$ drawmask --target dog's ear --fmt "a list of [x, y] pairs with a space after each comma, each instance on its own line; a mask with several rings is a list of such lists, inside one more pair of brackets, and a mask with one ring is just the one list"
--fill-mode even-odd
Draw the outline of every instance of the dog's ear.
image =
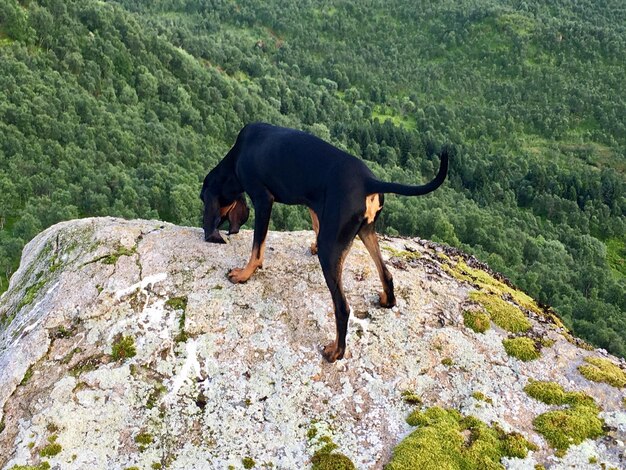
[[234, 234], [238, 233], [241, 226], [247, 222], [249, 215], [250, 211], [246, 203], [245, 197], [241, 193], [231, 208], [228, 213], [229, 226], [229, 230], [228, 234]]

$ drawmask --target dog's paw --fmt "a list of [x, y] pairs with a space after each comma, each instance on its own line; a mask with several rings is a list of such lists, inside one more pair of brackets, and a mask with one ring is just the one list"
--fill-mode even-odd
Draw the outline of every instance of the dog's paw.
[[244, 283], [248, 280], [250, 276], [245, 273], [244, 269], [240, 268], [234, 268], [229, 271], [228, 275], [228, 279], [233, 283], [237, 284], [238, 283]]
[[317, 243], [312, 243], [310, 247], [311, 256], [312, 255], [317, 255], [318, 251]]
[[396, 300], [394, 295], [390, 299], [384, 291], [379, 293], [379, 303], [381, 307], [386, 308], [391, 308], [395, 306], [396, 306]]
[[330, 363], [332, 363], [343, 358], [344, 354], [344, 349], [337, 347], [335, 342], [329, 344], [325, 347], [322, 352], [323, 357]]

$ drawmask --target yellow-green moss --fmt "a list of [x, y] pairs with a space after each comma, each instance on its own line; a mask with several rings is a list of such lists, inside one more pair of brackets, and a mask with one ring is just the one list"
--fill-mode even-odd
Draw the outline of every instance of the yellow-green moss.
[[[356, 470], [356, 468], [350, 459], [342, 453], [334, 452], [338, 446], [334, 443], [330, 437], [326, 435], [318, 436], [317, 428], [314, 423], [312, 428], [308, 431], [307, 435], [312, 443], [317, 444], [322, 444], [322, 447], [317, 450], [314, 454], [311, 461], [312, 465], [312, 470]], [[315, 429], [315, 433], [311, 432], [311, 429]]]
[[53, 435], [48, 438], [49, 444], [48, 444], [40, 450], [39, 455], [42, 457], [50, 457], [54, 456], [58, 454], [62, 451], [62, 446], [56, 442], [58, 435]]
[[480, 391], [476, 391], [472, 393], [472, 397], [477, 400], [486, 402], [487, 403], [491, 404], [493, 403], [491, 399], [481, 392]]
[[469, 328], [478, 333], [483, 333], [490, 328], [490, 319], [488, 315], [482, 312], [476, 311], [463, 311], [464, 324]]
[[441, 360], [442, 365], [448, 366], [449, 367], [453, 365], [454, 364], [453, 360], [449, 357], [446, 357]]
[[342, 453], [318, 453], [313, 456], [311, 461], [312, 465], [312, 470], [356, 470], [356, 468], [350, 459]]
[[409, 390], [404, 390], [401, 395], [404, 401], [409, 404], [416, 405], [420, 405], [422, 402], [421, 398], [416, 394], [413, 392]]
[[113, 342], [111, 355], [114, 360], [126, 359], [134, 357], [136, 355], [136, 351], [134, 339], [132, 336], [122, 336]]
[[411, 425], [419, 427], [408, 436], [394, 449], [391, 461], [386, 465], [385, 470], [440, 469], [497, 469], [504, 468], [500, 462], [503, 457], [513, 457], [524, 458], [529, 450], [536, 450], [535, 446], [518, 433], [507, 433], [497, 426], [489, 426], [473, 416], [464, 417], [457, 411], [434, 407], [424, 411], [414, 411], [406, 420]]
[[243, 465], [245, 469], [250, 469], [254, 467], [256, 463], [255, 462], [252, 458], [248, 457], [244, 457], [242, 460], [242, 465]]
[[558, 384], [553, 382], [536, 381], [532, 380], [524, 387], [524, 391], [531, 397], [542, 402], [550, 405], [595, 406], [595, 402], [592, 397], [582, 392], [567, 392]]
[[557, 455], [563, 455], [570, 445], [576, 445], [588, 438], [593, 439], [604, 435], [603, 422], [598, 415], [600, 411], [593, 398], [581, 392], [566, 392], [558, 383], [550, 382], [531, 381], [523, 390], [530, 396], [549, 405], [565, 405], [567, 408], [547, 412], [536, 417], [533, 422], [535, 429], [542, 434], [551, 446], [557, 450]]
[[167, 390], [165, 386], [161, 384], [157, 384], [152, 390], [148, 396], [146, 404], [146, 409], [152, 409], [158, 402], [161, 396], [164, 395]]
[[42, 280], [31, 285], [27, 288], [24, 294], [17, 307], [17, 310], [19, 310], [23, 307], [30, 304], [34, 301], [42, 287], [46, 284], [47, 280]]
[[186, 319], [186, 313], [185, 315], [188, 299], [185, 295], [181, 297], [172, 297], [166, 301], [166, 306], [174, 310], [181, 310], [182, 312], [178, 322], [179, 324], [179, 331], [175, 337], [174, 336], [174, 341], [178, 343], [181, 342], [186, 342], [188, 338], [188, 334], [186, 332], [184, 328]]
[[531, 328], [532, 324], [521, 310], [516, 306], [505, 301], [497, 295], [479, 291], [470, 292], [470, 299], [481, 304], [488, 312], [492, 321], [497, 325], [506, 330], [514, 333], [523, 332]]
[[533, 420], [533, 424], [537, 432], [543, 435], [550, 445], [558, 451], [557, 455], [563, 455], [570, 445], [575, 445], [579, 444], [588, 438], [594, 439], [604, 435], [603, 427], [603, 422], [598, 416], [599, 409], [595, 406], [578, 405], [567, 409], [549, 411], [538, 416]]
[[597, 382], [604, 382], [619, 388], [626, 386], [626, 373], [615, 364], [607, 359], [592, 357], [586, 357], [585, 360], [588, 364], [579, 366], [578, 369], [583, 376], [589, 380]]
[[397, 250], [390, 246], [382, 246], [383, 250], [387, 251], [394, 257], [402, 258], [408, 261], [412, 261], [420, 258], [421, 254], [417, 251], [401, 250]]
[[32, 377], [34, 370], [33, 366], [31, 365], [27, 370], [25, 374], [20, 383], [21, 386], [25, 385]]
[[517, 338], [504, 339], [502, 343], [508, 355], [526, 362], [539, 358], [541, 355], [540, 351], [537, 349], [533, 340], [526, 337], [515, 337]]
[[478, 286], [485, 291], [500, 296], [503, 294], [507, 294], [511, 296], [514, 302], [526, 309], [541, 315], [543, 314], [542, 310], [532, 298], [523, 292], [512, 287], [497, 279], [485, 271], [478, 269], [471, 268], [462, 259], [454, 265], [443, 266], [446, 271], [454, 277], [460, 280], [465, 281]]
[[28, 465], [14, 465], [14, 466], [9, 469], [11, 470], [48, 470], [50, 469], [50, 465], [49, 463], [44, 461], [38, 465], [34, 466]]
[[139, 446], [140, 450], [144, 450], [153, 442], [153, 438], [151, 434], [144, 432], [142, 432], [135, 436], [134, 440]]
[[185, 310], [188, 302], [188, 298], [185, 296], [181, 296], [183, 297], [173, 297], [168, 299], [165, 304], [167, 306], [174, 310]]
[[159, 470], [162, 469], [162, 464], [159, 462], [155, 462], [151, 464], [151, 468], [155, 470]]
[[121, 256], [130, 256], [136, 253], [136, 248], [134, 247], [131, 249], [121, 246], [119, 246], [116, 252], [110, 254], [103, 257], [99, 259], [102, 263], [112, 265], [116, 264], [118, 260]]

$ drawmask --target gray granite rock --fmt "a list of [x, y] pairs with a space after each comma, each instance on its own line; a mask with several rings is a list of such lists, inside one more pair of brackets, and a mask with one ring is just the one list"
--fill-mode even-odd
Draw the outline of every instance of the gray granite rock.
[[[245, 285], [232, 285], [225, 276], [229, 269], [246, 263], [251, 246], [251, 232], [243, 231], [222, 245], [204, 243], [201, 229], [176, 226], [160, 222], [98, 218], [63, 222], [45, 231], [28, 244], [8, 290], [0, 299], [0, 430], [0, 468], [49, 462], [53, 469], [92, 469], [159, 468], [184, 469], [243, 468], [242, 458], [252, 458], [257, 468], [306, 469], [325, 435], [360, 468], [383, 468], [396, 444], [412, 429], [404, 420], [412, 408], [400, 395], [407, 390], [421, 396], [425, 406], [450, 407], [520, 433], [540, 448], [525, 459], [504, 459], [507, 468], [532, 468], [536, 462], [554, 468], [624, 467], [626, 416], [623, 403], [624, 391], [605, 384], [586, 381], [576, 369], [586, 355], [609, 357], [604, 351], [589, 351], [567, 340], [559, 326], [529, 312], [534, 334], [554, 340], [536, 361], [523, 362], [507, 356], [501, 342], [508, 334], [496, 326], [481, 335], [464, 326], [462, 313], [471, 303], [467, 294], [475, 287], [452, 276], [443, 264], [458, 254], [419, 239], [381, 239], [381, 246], [394, 277], [399, 305], [390, 310], [377, 307], [379, 284], [374, 265], [360, 242], [356, 241], [345, 264], [344, 285], [352, 309], [346, 358], [331, 365], [323, 361], [319, 347], [333, 339], [335, 329], [330, 299], [317, 259], [309, 253], [313, 232], [269, 233], [265, 264]], [[532, 419], [550, 407], [527, 396], [522, 389], [530, 379], [556, 381], [569, 390], [581, 390], [593, 396], [602, 408], [608, 436], [573, 447], [560, 459], [533, 428]], [[133, 342], [135, 356], [120, 358], [113, 348], [123, 338]], [[41, 457], [40, 452], [52, 443], [61, 446], [57, 455]], [[478, 390], [490, 399], [486, 402], [471, 397]]]

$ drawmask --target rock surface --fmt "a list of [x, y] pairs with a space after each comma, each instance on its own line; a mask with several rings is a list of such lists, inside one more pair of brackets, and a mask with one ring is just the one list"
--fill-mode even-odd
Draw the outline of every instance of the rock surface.
[[[25, 247], [20, 268], [0, 302], [0, 469], [48, 461], [52, 468], [124, 468], [220, 469], [245, 467], [297, 469], [310, 467], [312, 454], [321, 446], [320, 436], [328, 436], [358, 468], [382, 468], [389, 460], [394, 446], [412, 429], [404, 420], [413, 407], [401, 398], [405, 390], [419, 395], [425, 406], [449, 407], [520, 433], [540, 448], [523, 459], [504, 459], [506, 468], [531, 468], [539, 462], [549, 468], [594, 468], [607, 467], [625, 468], [626, 415], [623, 389], [588, 381], [576, 370], [586, 356], [606, 357], [624, 367], [623, 363], [601, 351], [584, 350], [548, 317], [528, 312], [534, 336], [551, 339], [538, 360], [526, 362], [507, 356], [501, 341], [510, 334], [494, 325], [482, 335], [464, 326], [463, 311], [477, 306], [468, 298], [475, 285], [455, 278], [446, 267], [461, 259], [458, 253], [419, 239], [381, 239], [382, 252], [394, 276], [399, 306], [390, 310], [377, 307], [379, 280], [373, 263], [361, 243], [356, 241], [344, 266], [344, 286], [352, 309], [346, 358], [333, 364], [324, 363], [319, 348], [333, 339], [335, 330], [330, 298], [317, 258], [309, 253], [313, 232], [269, 233], [265, 264], [245, 285], [232, 285], [225, 276], [229, 269], [246, 263], [251, 247], [251, 231], [232, 236], [226, 245], [206, 244], [201, 230], [157, 222], [99, 218], [64, 222], [44, 231]], [[560, 458], [533, 428], [533, 418], [551, 408], [527, 396], [522, 389], [530, 379], [556, 381], [567, 389], [589, 393], [602, 408], [607, 435], [572, 447]], [[133, 342], [123, 353], [116, 349], [122, 338]], [[486, 395], [488, 402], [473, 397], [476, 391]]]

